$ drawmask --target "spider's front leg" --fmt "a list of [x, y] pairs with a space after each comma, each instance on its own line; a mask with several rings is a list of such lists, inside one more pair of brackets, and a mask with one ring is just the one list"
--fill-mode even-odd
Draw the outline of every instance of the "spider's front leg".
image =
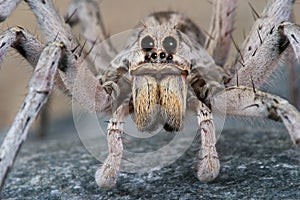
[[189, 105], [191, 109], [195, 111], [197, 116], [198, 120], [199, 131], [201, 135], [201, 149], [199, 155], [200, 160], [197, 166], [197, 176], [200, 181], [204, 182], [208, 182], [213, 180], [219, 175], [220, 165], [215, 145], [216, 145], [215, 127], [211, 110], [203, 103], [195, 97], [191, 97], [189, 100]]
[[[111, 97], [105, 90], [88, 67], [89, 63], [85, 61], [86, 56], [75, 37], [72, 33], [70, 27], [64, 23], [62, 19], [56, 11], [51, 0], [38, 1], [28, 0], [27, 2], [35, 13], [36, 17], [39, 22], [48, 42], [59, 41], [64, 42], [66, 49], [66, 54], [55, 77], [56, 84], [66, 93], [70, 96], [72, 96], [82, 105], [89, 110], [96, 110], [96, 112], [101, 113], [107, 112], [110, 109]], [[44, 45], [36, 39], [33, 35], [18, 26], [17, 28], [12, 28], [5, 31], [0, 35], [0, 62], [3, 60], [10, 47], [14, 48], [26, 59], [27, 59], [32, 66], [36, 66], [37, 61], [44, 47]], [[0, 1], [0, 8], [1, 10], [2, 1]]]
[[60, 43], [54, 43], [46, 46], [41, 55], [30, 83], [29, 92], [25, 100], [5, 138], [1, 146], [0, 151], [0, 191], [3, 184], [6, 176], [12, 166], [17, 154], [20, 149], [23, 142], [25, 141], [30, 127], [43, 105], [47, 102], [48, 97], [51, 92], [54, 83], [54, 79], [59, 62], [64, 52], [64, 45]]
[[123, 148], [122, 135], [124, 131], [123, 129], [124, 119], [129, 113], [129, 104], [126, 100], [114, 113], [112, 118], [109, 121], [107, 129], [107, 138], [108, 142], [109, 154], [107, 158], [101, 167], [96, 171], [95, 178], [98, 185], [103, 188], [111, 188], [115, 186], [119, 173], [120, 169], [121, 161], [123, 153]]
[[300, 114], [298, 110], [292, 105], [287, 101], [275, 95], [270, 94], [259, 91], [255, 89], [242, 86], [237, 87], [230, 87], [219, 93], [215, 95], [212, 99], [211, 103], [216, 106], [221, 106], [226, 105], [226, 109], [219, 109], [224, 110], [227, 114], [239, 116], [260, 117], [266, 117], [276, 121], [282, 121], [288, 130], [289, 133], [294, 144], [300, 144]]
[[[0, 187], [4, 180], [22, 143], [26, 138], [30, 124], [35, 119], [36, 115], [46, 99], [34, 99], [40, 96], [48, 96], [54, 82], [65, 92], [87, 108], [89, 110], [99, 113], [105, 113], [110, 111], [112, 96], [106, 92], [106, 88], [100, 84], [94, 75], [88, 68], [88, 63], [85, 59], [86, 55], [80, 47], [79, 43], [71, 31], [69, 26], [64, 23], [62, 19], [56, 11], [51, 0], [35, 1], [37, 0], [26, 0], [35, 14], [43, 32], [50, 44], [54, 41], [59, 41], [63, 43], [64, 51], [63, 56], [56, 52], [44, 51], [48, 48], [40, 42], [31, 34], [19, 27], [9, 29], [0, 34], [0, 62], [3, 60], [10, 47], [15, 48], [20, 54], [25, 57], [34, 68], [36, 65], [36, 71], [33, 79], [38, 79], [39, 82], [35, 81], [33, 85], [36, 87], [30, 87], [29, 97], [32, 99], [27, 99], [10, 130], [4, 142], [0, 152]], [[2, 10], [3, 1], [0, 0], [0, 10]], [[59, 70], [56, 70], [57, 65], [59, 60], [59, 66]], [[58, 52], [60, 47], [54, 47]], [[17, 141], [11, 141], [12, 137]], [[44, 76], [40, 74], [45, 71]], [[51, 73], [48, 67], [51, 66]], [[13, 132], [14, 137], [9, 133]], [[55, 65], [55, 70], [54, 70], [53, 65]], [[43, 86], [47, 87], [44, 90]], [[28, 111], [28, 106], [31, 109]], [[9, 144], [14, 143], [14, 145]]]

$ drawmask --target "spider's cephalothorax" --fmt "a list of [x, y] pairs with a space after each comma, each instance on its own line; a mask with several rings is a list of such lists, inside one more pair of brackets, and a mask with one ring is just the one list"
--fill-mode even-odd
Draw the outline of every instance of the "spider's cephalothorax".
[[[138, 43], [141, 53], [143, 59], [135, 65], [129, 67], [129, 71], [132, 78], [132, 94], [134, 110], [138, 129], [142, 131], [151, 130], [162, 124], [167, 131], [177, 131], [181, 129], [183, 124], [183, 119], [186, 108], [187, 86], [187, 77], [190, 73], [190, 68], [191, 64], [189, 60], [184, 58], [181, 52], [187, 48], [182, 41], [183, 34], [180, 30], [176, 28], [180, 15], [170, 12], [155, 14], [146, 19], [144, 28], [139, 34]], [[156, 24], [150, 24], [155, 16], [163, 16], [169, 18], [177, 19], [173, 23], [169, 20]], [[154, 21], [159, 23], [159, 20]]]
[[[207, 182], [216, 178], [219, 172], [220, 166], [215, 144], [216, 140], [212, 109], [227, 115], [264, 117], [283, 122], [295, 144], [300, 144], [300, 114], [296, 108], [280, 97], [259, 91], [257, 87], [261, 86], [285, 57], [287, 62], [293, 62], [292, 58], [300, 59], [300, 26], [287, 21], [291, 19], [291, 11], [295, 0], [270, 0], [261, 15], [255, 14], [257, 19], [251, 31], [239, 50], [234, 63], [226, 63], [232, 38], [231, 34], [234, 29], [234, 16], [237, 0], [214, 0], [212, 18], [209, 31], [205, 36], [193, 22], [183, 15], [173, 12], [161, 12], [155, 13], [143, 20], [143, 27], [137, 29], [129, 40], [128, 45], [119, 54], [109, 40], [103, 48], [103, 42], [107, 35], [102, 22], [96, 0], [73, 0], [65, 21], [57, 13], [51, 0], [26, 0], [35, 15], [47, 41], [52, 44], [44, 45], [24, 29], [17, 27], [6, 30], [0, 36], [0, 62], [4, 58], [10, 47], [14, 48], [29, 61], [32, 66], [36, 67], [31, 83], [29, 93], [0, 149], [0, 188], [4, 180], [32, 122], [49, 95], [54, 81], [62, 90], [89, 110], [102, 114], [112, 111], [112, 116], [108, 124], [107, 131], [109, 154], [102, 166], [98, 169], [95, 176], [97, 184], [102, 187], [113, 187], [116, 183], [123, 155], [123, 143], [122, 139], [124, 118], [133, 113], [137, 126], [140, 131], [151, 131], [161, 125], [168, 131], [179, 131], [183, 125], [183, 119], [187, 110], [192, 111], [197, 119], [198, 131], [201, 136], [201, 144], [197, 169], [197, 176], [200, 181]], [[21, 0], [11, 0], [9, 1], [0, 1], [0, 20], [5, 20]], [[86, 46], [90, 49], [86, 52], [72, 32], [71, 26], [81, 21]], [[107, 56], [113, 59], [106, 69], [102, 58]]]
[[[199, 49], [203, 49], [203, 34], [192, 21], [182, 14], [174, 12], [159, 12], [151, 15], [143, 20], [143, 27], [135, 34], [138, 38], [132, 40], [133, 42], [128, 44], [128, 54], [121, 53], [116, 60], [122, 60], [127, 59], [129, 64], [128, 69], [132, 82], [132, 100], [137, 127], [141, 131], [150, 131], [156, 129], [159, 125], [163, 125], [166, 131], [179, 131], [183, 125], [183, 118], [185, 114], [189, 86], [192, 78], [199, 80], [200, 76], [202, 81], [201, 85], [194, 83], [194, 87], [206, 88], [205, 75], [201, 74], [201, 69], [196, 67], [202, 63], [197, 63], [197, 53]], [[217, 76], [221, 77], [225, 74], [223, 70], [214, 64], [213, 60], [207, 60], [201, 61], [207, 63], [201, 67], [205, 67], [219, 68], [220, 72]], [[205, 94], [201, 94], [198, 96], [205, 96]], [[210, 70], [206, 70], [206, 73]]]

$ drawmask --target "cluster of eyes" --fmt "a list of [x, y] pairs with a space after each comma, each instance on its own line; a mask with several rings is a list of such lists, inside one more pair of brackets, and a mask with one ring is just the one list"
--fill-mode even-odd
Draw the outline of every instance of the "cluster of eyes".
[[158, 59], [159, 57], [161, 60], [165, 60], [169, 61], [173, 60], [173, 56], [172, 54], [176, 51], [177, 47], [177, 42], [175, 38], [171, 36], [164, 38], [162, 45], [166, 52], [161, 52], [158, 54], [157, 52], [153, 52], [155, 45], [153, 37], [147, 36], [142, 39], [141, 44], [142, 50], [146, 53], [145, 57], [145, 61], [149, 61]]

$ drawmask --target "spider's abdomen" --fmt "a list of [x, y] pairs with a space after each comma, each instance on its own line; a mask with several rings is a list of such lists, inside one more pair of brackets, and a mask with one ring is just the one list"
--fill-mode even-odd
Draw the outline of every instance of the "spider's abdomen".
[[172, 11], [163, 11], [159, 12], [155, 12], [149, 16], [144, 19], [143, 22], [147, 25], [157, 26], [171, 22], [177, 27], [175, 28], [179, 30], [183, 33], [186, 34], [189, 38], [203, 46], [205, 42], [206, 38], [202, 31], [198, 27], [193, 21], [186, 16], [181, 13], [176, 12]]
[[151, 131], [156, 129], [159, 125], [163, 125], [167, 131], [177, 131], [181, 129], [183, 125], [183, 118], [185, 113], [186, 105], [186, 101], [187, 89], [185, 77], [180, 75], [173, 75], [167, 76], [161, 79], [157, 79], [151, 76], [144, 75], [142, 76], [133, 76], [133, 99], [134, 111], [137, 127], [141, 131]]

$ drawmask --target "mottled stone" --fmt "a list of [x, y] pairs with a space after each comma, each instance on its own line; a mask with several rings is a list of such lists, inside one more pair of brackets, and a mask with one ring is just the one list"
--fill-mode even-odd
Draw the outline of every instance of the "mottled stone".
[[217, 147], [221, 163], [220, 175], [212, 182], [207, 184], [200, 183], [195, 176], [194, 168], [198, 145], [196, 140], [180, 159], [168, 166], [141, 174], [121, 172], [116, 188], [109, 190], [102, 190], [98, 188], [94, 180], [94, 174], [99, 162], [88, 153], [82, 145], [73, 127], [63, 128], [59, 124], [48, 138], [41, 140], [31, 137], [24, 145], [2, 191], [1, 199], [30, 199], [34, 197], [38, 199], [165, 199], [209, 199], [213, 198], [220, 199], [297, 199], [300, 195], [300, 150], [292, 144], [286, 130], [281, 127], [267, 131], [254, 129], [246, 129], [224, 130], [218, 142]]

